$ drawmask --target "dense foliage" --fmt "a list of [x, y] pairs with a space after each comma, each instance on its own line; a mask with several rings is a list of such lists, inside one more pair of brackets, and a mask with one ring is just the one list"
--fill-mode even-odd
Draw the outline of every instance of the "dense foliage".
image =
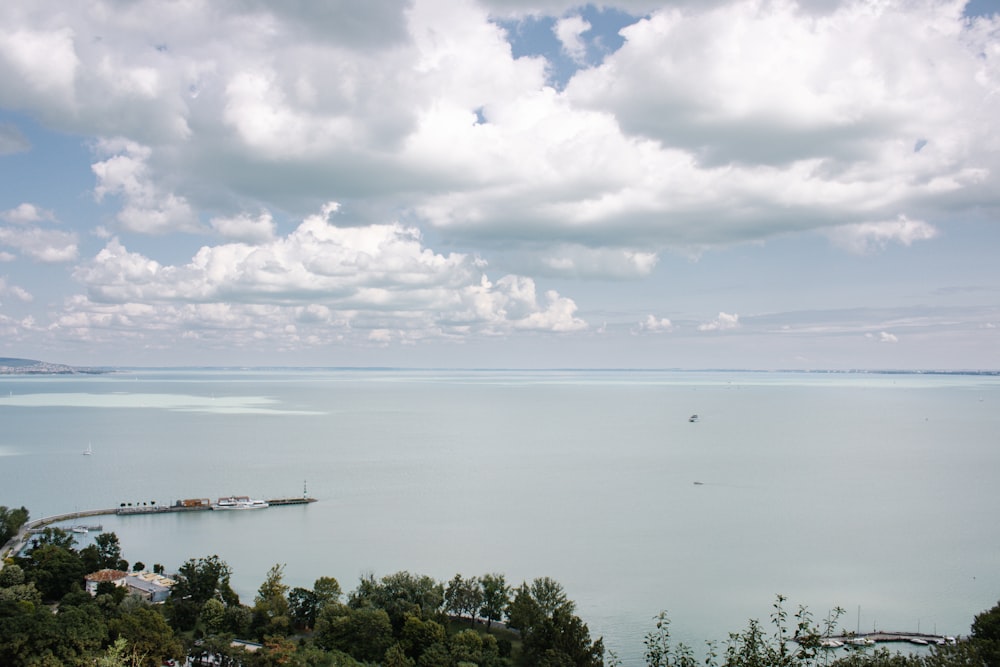
[[17, 509], [9, 509], [5, 506], [0, 506], [0, 546], [2, 546], [17, 534], [20, 529], [28, 520], [28, 510], [24, 507]]
[[[24, 554], [7, 560], [0, 571], [0, 666], [31, 667], [99, 665], [105, 667], [158, 667], [169, 660], [206, 659], [221, 667], [354, 667], [372, 665], [392, 667], [595, 667], [622, 664], [612, 653], [606, 657], [602, 639], [593, 640], [561, 585], [545, 576], [512, 588], [500, 573], [469, 577], [458, 574], [446, 583], [404, 571], [378, 578], [367, 574], [346, 596], [337, 579], [322, 576], [309, 588], [287, 586], [284, 581], [284, 565], [276, 564], [267, 574], [251, 604], [242, 603], [230, 584], [231, 568], [216, 555], [192, 559], [179, 566], [168, 602], [154, 605], [109, 582], [98, 585], [96, 596], [83, 591], [84, 574], [101, 569], [128, 569], [115, 533], [100, 534], [92, 545], [77, 550], [72, 534], [50, 527], [33, 536]], [[955, 645], [934, 647], [927, 656], [895, 655], [883, 649], [831, 650], [822, 647], [823, 639], [832, 635], [840, 610], [835, 610], [819, 628], [804, 607], [789, 618], [780, 595], [772, 610], [770, 630], [754, 619], [721, 646], [709, 643], [704, 657], [696, 657], [691, 647], [671, 642], [668, 616], [661, 614], [644, 640], [647, 667], [819, 667], [947, 667], [955, 665], [1000, 666], [1000, 604], [976, 616], [969, 637]], [[0, 517], [14, 533], [27, 518], [27, 511], [0, 509]]]

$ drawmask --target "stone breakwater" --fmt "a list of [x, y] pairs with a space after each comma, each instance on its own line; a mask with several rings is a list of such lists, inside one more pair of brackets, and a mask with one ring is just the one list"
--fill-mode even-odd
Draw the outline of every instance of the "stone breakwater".
[[[0, 547], [0, 568], [4, 567], [3, 559], [16, 555], [23, 549], [30, 535], [36, 533], [53, 524], [76, 520], [82, 518], [107, 515], [139, 515], [212, 510], [212, 505], [208, 503], [194, 505], [184, 504], [185, 501], [178, 501], [172, 505], [122, 506], [115, 508], [85, 510], [49, 516], [27, 522], [14, 537]], [[269, 507], [307, 504], [316, 502], [316, 498], [306, 497], [280, 498], [267, 500]]]

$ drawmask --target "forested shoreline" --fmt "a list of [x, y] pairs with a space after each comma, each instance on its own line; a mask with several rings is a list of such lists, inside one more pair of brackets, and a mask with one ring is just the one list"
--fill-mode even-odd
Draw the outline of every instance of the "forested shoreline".
[[[189, 659], [223, 667], [289, 665], [295, 667], [345, 667], [377, 665], [392, 667], [543, 667], [624, 665], [598, 638], [594, 639], [560, 584], [547, 576], [513, 586], [499, 573], [465, 576], [459, 573], [446, 582], [404, 571], [381, 577], [363, 576], [353, 590], [345, 592], [335, 577], [319, 577], [310, 589], [286, 585], [283, 564], [273, 565], [250, 605], [242, 602], [230, 585], [231, 568], [216, 555], [191, 558], [170, 575], [174, 582], [166, 602], [154, 604], [109, 581], [96, 584], [95, 595], [84, 591], [84, 576], [99, 571], [145, 571], [145, 563], [127, 563], [115, 533], [102, 533], [87, 547], [77, 548], [73, 534], [51, 526], [32, 536], [22, 553], [7, 559], [0, 570], [0, 664], [8, 666], [98, 665], [102, 667], [153, 667]], [[952, 665], [1000, 665], [1000, 604], [974, 617], [969, 636], [952, 645], [936, 646], [925, 656], [902, 655], [879, 647], [836, 651], [822, 647], [824, 638], [843, 633], [835, 627], [838, 609], [819, 626], [803, 606], [790, 615], [779, 595], [765, 624], [755, 620], [720, 644], [708, 643], [702, 652], [671, 640], [669, 617], [664, 613], [652, 620], [644, 641], [644, 663], [649, 667], [758, 667], [830, 665], [837, 666], [946, 667]], [[0, 545], [16, 534], [28, 519], [28, 510], [0, 507]], [[163, 573], [163, 565], [153, 564], [152, 570]]]

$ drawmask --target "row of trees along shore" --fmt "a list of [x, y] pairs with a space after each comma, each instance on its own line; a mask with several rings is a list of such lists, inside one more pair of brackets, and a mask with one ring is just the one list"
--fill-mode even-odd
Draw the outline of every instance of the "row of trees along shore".
[[[91, 545], [77, 550], [73, 535], [56, 527], [34, 534], [22, 554], [7, 559], [0, 570], [0, 666], [15, 667], [95, 666], [100, 667], [154, 667], [189, 659], [223, 667], [348, 667], [381, 665], [387, 667], [587, 667], [625, 665], [598, 639], [594, 640], [560, 584], [545, 576], [512, 588], [500, 573], [466, 577], [459, 574], [446, 583], [404, 571], [382, 577], [363, 576], [354, 590], [345, 594], [335, 577], [319, 577], [310, 589], [286, 585], [283, 565], [272, 566], [251, 604], [243, 604], [230, 585], [231, 569], [218, 555], [189, 559], [177, 569], [171, 595], [165, 603], [154, 605], [111, 583], [98, 584], [96, 597], [83, 590], [84, 575], [102, 569], [129, 570], [115, 533], [101, 533]], [[970, 635], [953, 645], [932, 647], [927, 655], [894, 654], [883, 648], [848, 651], [823, 649], [821, 639], [834, 633], [838, 609], [818, 627], [805, 607], [790, 616], [778, 595], [766, 625], [754, 620], [720, 644], [708, 643], [696, 657], [693, 647], [671, 641], [669, 619], [664, 612], [654, 619], [644, 641], [644, 664], [648, 667], [815, 667], [940, 667], [957, 666], [1000, 667], [1000, 604], [974, 617]], [[0, 507], [0, 537], [10, 539], [27, 520], [27, 511]], [[134, 563], [133, 570], [145, 570], [143, 563]]]

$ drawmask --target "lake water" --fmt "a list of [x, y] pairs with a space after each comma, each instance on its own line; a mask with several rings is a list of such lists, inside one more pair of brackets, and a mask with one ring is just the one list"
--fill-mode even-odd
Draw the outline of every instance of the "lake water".
[[286, 584], [309, 587], [318, 576], [335, 576], [348, 592], [366, 572], [383, 576], [403, 569], [440, 579], [501, 571], [512, 584], [546, 575], [562, 583], [584, 621], [628, 664], [641, 664], [642, 639], [660, 610], [668, 610], [675, 639], [697, 646], [743, 628], [751, 616], [766, 621], [776, 593], [787, 595], [789, 611], [803, 603], [820, 619], [838, 604], [848, 610], [842, 626], [965, 635], [974, 616], [1000, 599], [1000, 534], [996, 521], [1000, 511], [1000, 378], [987, 376], [607, 371], [142, 370], [83, 377], [0, 377], [0, 505], [29, 507], [33, 518], [74, 510], [235, 494], [266, 498], [302, 495], [304, 481], [317, 504], [252, 511], [95, 518], [120, 537], [127, 560], [175, 568], [189, 558], [218, 554], [233, 567], [235, 589], [249, 604], [271, 565], [284, 562]]

